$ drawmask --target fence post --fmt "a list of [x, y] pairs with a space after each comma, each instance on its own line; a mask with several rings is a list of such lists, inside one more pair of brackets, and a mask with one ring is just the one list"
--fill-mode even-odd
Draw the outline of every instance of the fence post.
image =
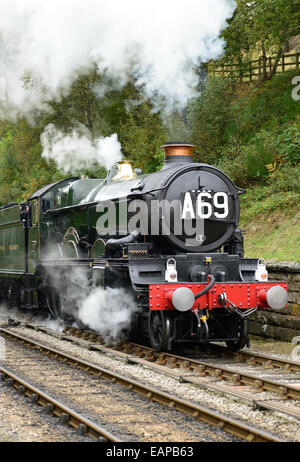
[[299, 53], [296, 53], [296, 67], [298, 70], [299, 66]]
[[285, 70], [285, 56], [282, 52], [282, 72], [286, 71]]

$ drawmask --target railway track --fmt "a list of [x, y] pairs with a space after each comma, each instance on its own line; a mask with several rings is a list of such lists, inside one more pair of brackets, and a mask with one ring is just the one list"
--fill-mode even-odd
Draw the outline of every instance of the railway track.
[[[226, 359], [234, 359], [238, 362], [242, 363], [246, 363], [250, 365], [259, 365], [263, 366], [267, 369], [281, 369], [287, 372], [300, 372], [300, 362], [254, 352], [251, 351], [241, 350], [237, 352], [231, 352], [226, 348], [221, 345], [212, 343], [207, 347], [210, 351]], [[181, 360], [191, 360], [192, 358], [171, 354], [163, 353], [157, 353], [152, 349], [144, 345], [138, 344], [128, 341], [124, 341], [116, 340], [116, 345], [115, 350], [132, 352], [136, 355], [158, 361], [162, 356], [172, 358], [177, 357]], [[92, 331], [71, 327], [65, 327], [61, 337], [69, 335], [102, 345], [106, 345], [106, 341], [98, 334]], [[12, 319], [8, 319], [14, 325], [19, 325], [38, 330], [51, 334], [52, 330], [44, 326], [40, 326], [26, 321]], [[6, 321], [8, 316], [0, 315]], [[182, 367], [182, 362], [179, 361], [180, 367]], [[169, 361], [172, 363], [173, 359]]]
[[[174, 369], [184, 371], [184, 370], [192, 372], [199, 377], [212, 377], [241, 386], [253, 387], [257, 391], [263, 391], [275, 393], [280, 397], [285, 399], [296, 400], [300, 400], [300, 388], [286, 383], [281, 383], [274, 380], [268, 379], [239, 371], [230, 367], [190, 358], [173, 354], [163, 353], [157, 355], [152, 351], [145, 350], [143, 347], [133, 345], [129, 346], [125, 345], [123, 351], [131, 354], [135, 354], [150, 362], [156, 363]], [[286, 366], [284, 371], [287, 371]], [[300, 385], [300, 376], [299, 383]]]
[[[264, 391], [274, 393], [280, 398], [287, 400], [300, 400], [300, 374], [291, 378], [298, 384], [295, 386], [240, 371], [227, 366], [220, 366], [220, 357], [217, 363], [196, 359], [186, 356], [181, 356], [171, 353], [157, 353], [147, 346], [140, 345], [130, 342], [121, 342], [117, 346], [107, 348], [102, 338], [93, 332], [86, 331], [71, 327], [65, 329], [62, 338], [66, 335], [77, 338], [81, 338], [89, 343], [89, 348], [108, 352], [111, 348], [115, 351], [124, 353], [131, 356], [129, 361], [141, 363], [140, 359], [151, 364], [165, 367], [172, 370], [179, 371], [182, 381], [189, 381], [196, 383], [193, 378], [184, 376], [184, 372], [191, 372], [195, 374], [195, 377], [211, 377], [240, 386], [251, 387], [257, 393]], [[246, 363], [251, 366], [264, 366], [266, 371], [274, 370], [281, 370], [285, 375], [293, 372], [300, 373], [300, 363], [295, 361], [285, 360], [267, 355], [243, 351], [236, 353], [232, 353], [218, 345], [212, 345], [212, 350], [226, 358], [236, 359], [238, 363]], [[294, 416], [300, 419], [300, 412], [293, 413], [289, 410], [289, 414]], [[236, 396], [244, 397], [247, 396], [240, 393]], [[257, 400], [257, 404], [263, 406], [263, 402], [259, 403]], [[221, 391], [223, 387], [218, 386], [218, 387]], [[135, 359], [135, 355], [139, 359]]]
[[[261, 365], [269, 369], [277, 368], [285, 370], [287, 372], [300, 372], [300, 362], [281, 358], [245, 350], [241, 350], [237, 352], [231, 352], [225, 347], [221, 345], [212, 343], [207, 347], [211, 352], [215, 353], [219, 356], [227, 359], [230, 358], [242, 363], [247, 363], [251, 365]], [[182, 368], [182, 361], [192, 361], [192, 358], [187, 356], [185, 357], [169, 353], [157, 353], [150, 347], [128, 341], [124, 341], [116, 340], [116, 349], [135, 353], [136, 354], [158, 360], [163, 357], [165, 358], [178, 358], [178, 363]], [[65, 327], [62, 334], [67, 334], [103, 345], [106, 343], [101, 336], [94, 332], [73, 327]], [[28, 327], [40, 329], [40, 326], [24, 323]], [[44, 332], [49, 332], [49, 329], [44, 328]]]
[[[148, 364], [152, 367], [175, 376], [182, 382], [189, 383], [205, 389], [218, 392], [224, 395], [230, 395], [253, 404], [253, 406], [259, 409], [279, 412], [300, 420], [300, 409], [296, 406], [285, 405], [287, 400], [298, 401], [300, 397], [300, 378], [297, 374], [296, 380], [298, 386], [289, 385], [267, 378], [247, 373], [221, 365], [168, 353], [156, 353], [149, 347], [129, 342], [118, 342], [117, 346], [108, 348], [102, 338], [93, 332], [78, 329], [73, 327], [64, 329], [62, 337], [76, 342], [77, 337], [87, 343], [88, 348], [108, 353], [113, 350], [120, 355], [124, 355], [128, 362], [144, 365]], [[234, 359], [239, 363], [246, 363], [251, 366], [263, 366], [266, 371], [280, 371], [287, 375], [300, 372], [300, 362], [286, 360], [267, 355], [244, 351], [236, 353], [231, 353], [220, 345], [211, 345], [212, 351], [217, 352], [218, 356]], [[257, 399], [258, 394], [266, 392], [272, 395], [267, 399]], [[206, 382], [211, 378], [214, 382]]]
[[44, 407], [46, 411], [59, 419], [61, 423], [67, 424], [79, 433], [83, 435], [89, 436], [98, 441], [109, 442], [122, 442], [119, 439], [98, 425], [62, 403], [53, 397], [44, 392], [0, 365], [0, 380], [2, 385], [11, 386], [16, 389], [18, 393], [30, 398], [32, 402]]
[[[234, 359], [238, 362], [242, 363], [246, 363], [250, 365], [261, 365], [268, 369], [281, 369], [287, 372], [300, 372], [300, 362], [296, 361], [293, 361], [259, 353], [241, 350], [235, 353], [230, 352], [227, 348], [217, 344], [210, 344], [208, 348], [211, 352], [216, 353], [220, 357], [228, 359]], [[134, 353], [139, 356], [144, 357], [152, 361], [164, 362], [169, 363], [176, 367], [185, 367], [186, 365], [189, 367], [196, 368], [202, 362], [198, 359], [194, 360], [188, 356], [182, 356], [171, 353], [156, 353], [153, 349], [146, 346], [127, 341], [119, 343], [118, 341], [116, 349]], [[64, 329], [63, 333], [72, 335], [76, 337], [96, 342], [103, 345], [105, 342], [101, 337], [93, 332], [83, 330], [72, 327], [68, 327]]]
[[170, 409], [181, 413], [196, 421], [217, 427], [217, 429], [244, 440], [252, 442], [269, 441], [277, 442], [282, 441], [279, 437], [232, 418], [185, 400], [179, 398], [161, 391], [153, 387], [143, 385], [143, 384], [116, 373], [70, 355], [37, 342], [31, 339], [17, 334], [7, 329], [1, 328], [0, 333], [7, 339], [21, 345], [44, 354], [48, 359], [51, 358], [61, 362], [67, 366], [72, 366], [79, 370], [89, 374], [95, 377], [99, 380], [108, 380], [116, 385], [121, 385], [125, 390], [139, 395], [151, 402], [163, 405], [165, 409]]
[[[188, 383], [206, 390], [214, 391], [225, 396], [229, 395], [252, 404], [254, 408], [283, 413], [300, 421], [300, 410], [298, 406], [292, 404], [299, 400], [300, 392], [300, 376], [292, 377], [296, 382], [296, 386], [290, 385], [268, 378], [263, 378], [259, 370], [259, 376], [235, 370], [237, 365], [246, 363], [250, 366], [263, 366], [265, 371], [281, 371], [291, 380], [290, 374], [299, 372], [300, 363], [271, 356], [245, 351], [231, 353], [220, 345], [211, 345], [212, 351], [217, 352], [218, 358], [217, 364], [197, 359], [166, 353], [156, 353], [149, 347], [128, 342], [122, 342], [118, 341], [114, 347], [106, 347], [103, 339], [97, 334], [93, 332], [72, 327], [66, 327], [63, 333], [58, 334], [60, 338], [74, 342], [83, 343], [85, 347], [105, 353], [112, 353], [123, 358], [129, 363], [144, 365], [178, 378], [181, 382]], [[48, 328], [25, 323], [27, 327], [42, 331], [51, 335], [58, 335]], [[234, 369], [220, 364], [223, 356], [228, 361], [233, 359], [238, 362]], [[268, 397], [257, 399], [259, 394], [264, 394], [263, 392], [269, 393]]]

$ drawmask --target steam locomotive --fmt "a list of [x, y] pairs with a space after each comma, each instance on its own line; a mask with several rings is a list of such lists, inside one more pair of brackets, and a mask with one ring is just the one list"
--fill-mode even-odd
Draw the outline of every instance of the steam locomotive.
[[[263, 261], [243, 258], [243, 236], [238, 227], [240, 208], [239, 194], [244, 193], [220, 170], [210, 165], [193, 162], [194, 145], [187, 143], [168, 143], [162, 146], [166, 157], [161, 171], [147, 175], [133, 168], [131, 161], [121, 161], [112, 168], [105, 179], [70, 178], [48, 185], [31, 195], [25, 204], [9, 204], [0, 208], [0, 299], [10, 307], [48, 312], [54, 317], [67, 316], [76, 319], [78, 307], [76, 294], [80, 288], [88, 294], [95, 287], [123, 288], [131, 294], [137, 309], [132, 318], [129, 333], [132, 338], [147, 337], [155, 351], [169, 350], [188, 343], [207, 343], [213, 341], [224, 341], [229, 349], [235, 351], [249, 345], [247, 317], [259, 308], [283, 309], [287, 303], [287, 283], [269, 282], [266, 267]], [[83, 284], [82, 273], [88, 284]]]

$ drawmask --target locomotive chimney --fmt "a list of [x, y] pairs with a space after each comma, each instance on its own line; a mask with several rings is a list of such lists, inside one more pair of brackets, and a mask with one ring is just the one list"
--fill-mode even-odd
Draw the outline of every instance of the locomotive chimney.
[[193, 152], [195, 147], [192, 143], [178, 142], [171, 142], [165, 144], [160, 147], [164, 149], [165, 155], [164, 167], [162, 168], [170, 167], [176, 163], [193, 163]]

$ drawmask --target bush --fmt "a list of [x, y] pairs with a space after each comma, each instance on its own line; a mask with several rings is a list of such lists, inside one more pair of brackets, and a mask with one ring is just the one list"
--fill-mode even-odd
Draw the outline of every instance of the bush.
[[244, 143], [249, 141], [255, 133], [263, 128], [267, 130], [277, 127], [293, 124], [293, 122], [299, 114], [299, 102], [293, 100], [291, 96], [292, 90], [292, 78], [300, 73], [296, 70], [276, 75], [270, 81], [266, 82], [262, 85], [248, 86], [238, 90], [231, 103], [232, 107], [234, 125], [231, 125], [230, 133], [234, 134], [242, 139]]
[[268, 182], [271, 188], [272, 192], [276, 193], [280, 191], [286, 192], [291, 191], [298, 193], [300, 193], [300, 164], [294, 166], [290, 163], [286, 163], [283, 167], [275, 172], [272, 177], [269, 177]]
[[282, 134], [278, 136], [276, 143], [276, 147], [279, 154], [285, 160], [290, 162], [295, 165], [300, 162], [300, 131], [296, 124], [285, 129]]
[[278, 153], [276, 149], [276, 144], [277, 140], [276, 136], [273, 131], [261, 130], [252, 139], [250, 144], [244, 147], [245, 152], [245, 156], [247, 160], [247, 172], [249, 180], [259, 180], [263, 179], [268, 176], [268, 170], [266, 166], [272, 162]]
[[227, 175], [237, 186], [245, 188], [249, 183], [247, 168], [247, 161], [243, 147], [240, 145], [238, 140], [232, 140], [230, 145], [224, 149], [222, 156], [217, 163], [217, 167]]

